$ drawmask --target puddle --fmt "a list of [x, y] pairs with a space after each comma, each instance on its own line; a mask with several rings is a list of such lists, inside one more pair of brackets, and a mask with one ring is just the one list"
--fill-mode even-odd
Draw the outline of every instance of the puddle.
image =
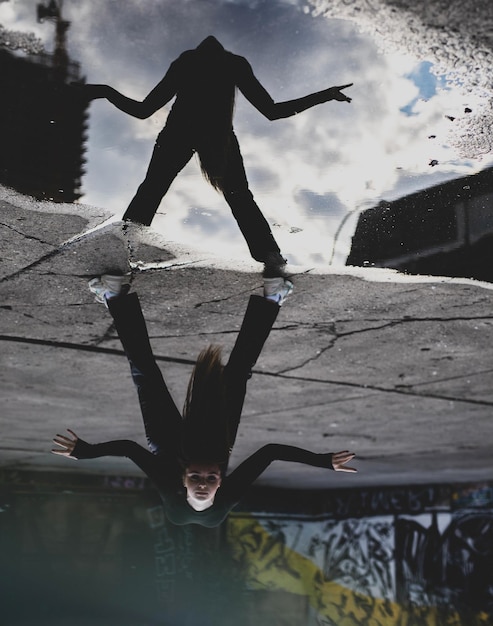
[[[252, 191], [290, 263], [323, 271], [343, 268], [346, 264], [391, 267], [405, 272], [490, 279], [485, 253], [493, 222], [484, 185], [465, 178], [479, 174], [486, 181], [493, 162], [477, 121], [487, 117], [482, 55], [473, 69], [474, 48], [461, 53], [453, 38], [437, 52], [431, 44], [437, 32], [435, 13], [425, 22], [416, 7], [413, 16], [414, 31], [395, 44], [405, 13], [379, 2], [378, 7], [385, 19], [378, 18], [373, 4], [358, 12], [352, 2], [189, 2], [179, 7], [152, 1], [143, 6], [112, 1], [89, 6], [66, 0], [60, 12], [56, 3], [40, 4], [39, 13], [30, 1], [0, 3], [0, 59], [8, 82], [2, 101], [3, 134], [0, 181], [36, 198], [100, 207], [119, 220], [143, 178], [157, 134], [164, 125], [169, 106], [144, 121], [128, 117], [103, 100], [84, 106], [68, 85], [72, 80], [109, 84], [140, 100], [159, 82], [173, 59], [212, 33], [230, 50], [248, 58], [259, 79], [277, 101], [295, 98], [329, 86], [355, 82], [348, 91], [353, 103], [332, 102], [320, 105], [292, 118], [269, 122], [238, 94], [234, 121]], [[248, 250], [225, 201], [204, 180], [194, 157], [178, 176], [162, 203], [152, 226], [162, 237], [234, 262], [249, 258]], [[467, 220], [475, 222], [474, 242], [461, 233], [451, 237], [449, 211], [454, 214], [458, 231]], [[464, 270], [449, 251], [466, 245], [471, 259]], [[418, 44], [420, 36], [436, 52], [421, 56]], [[476, 136], [475, 149], [465, 150], [460, 138]], [[382, 206], [392, 213], [393, 228], [381, 219]], [[436, 196], [456, 197], [456, 201], [437, 206]], [[432, 209], [433, 217], [428, 229], [419, 227]], [[456, 195], [463, 179], [470, 191]], [[369, 36], [376, 19], [382, 19], [376, 34]], [[394, 246], [405, 247], [405, 254], [395, 254]]]

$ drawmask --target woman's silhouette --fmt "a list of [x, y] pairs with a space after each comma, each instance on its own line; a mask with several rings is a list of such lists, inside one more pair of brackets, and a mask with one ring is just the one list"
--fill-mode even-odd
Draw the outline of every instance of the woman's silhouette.
[[52, 452], [68, 457], [84, 459], [106, 456], [126, 456], [143, 470], [159, 490], [168, 519], [175, 524], [194, 523], [212, 527], [221, 523], [251, 484], [274, 460], [291, 461], [334, 470], [352, 472], [357, 471], [345, 465], [355, 456], [347, 451], [319, 454], [288, 445], [269, 444], [261, 448], [227, 476], [227, 466], [239, 425], [248, 379], [279, 312], [281, 305], [292, 289], [292, 284], [284, 278], [264, 279], [264, 297], [256, 295], [250, 297], [242, 325], [227, 364], [222, 366], [219, 346], [210, 346], [200, 354], [190, 379], [182, 417], [169, 392], [152, 352], [145, 322], [136, 293], [129, 293], [124, 277], [104, 275], [89, 282], [98, 302], [106, 303], [114, 320], [115, 326], [130, 364], [131, 374], [137, 390], [150, 452], [131, 440], [121, 440], [91, 445], [69, 430], [70, 436], [57, 435], [53, 441], [58, 447]]
[[83, 87], [89, 99], [105, 98], [125, 113], [141, 119], [147, 118], [176, 97], [164, 128], [158, 136], [146, 176], [123, 216], [124, 220], [150, 225], [162, 199], [175, 177], [196, 152], [199, 157], [202, 171], [213, 186], [222, 192], [245, 238], [253, 258], [265, 264], [265, 276], [278, 276], [285, 261], [266, 221], [249, 190], [242, 158], [232, 122], [236, 87], [256, 109], [270, 120], [288, 117], [331, 99], [350, 103], [351, 99], [340, 91], [352, 85], [335, 86], [291, 101], [276, 103], [256, 78], [247, 59], [226, 51], [215, 37], [209, 35], [197, 48], [183, 52], [170, 66], [165, 76], [142, 102], [130, 99], [109, 86], [88, 84]]

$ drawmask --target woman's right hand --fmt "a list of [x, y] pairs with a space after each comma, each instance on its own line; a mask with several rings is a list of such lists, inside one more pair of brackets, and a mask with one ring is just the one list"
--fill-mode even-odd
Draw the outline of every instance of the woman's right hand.
[[332, 453], [332, 458], [331, 460], [333, 469], [336, 471], [346, 472], [353, 473], [357, 472], [357, 468], [349, 467], [346, 464], [354, 458], [356, 454], [346, 450]]
[[76, 445], [79, 438], [71, 429], [67, 429], [71, 436], [70, 437], [63, 435], [57, 434], [53, 440], [54, 444], [58, 445], [61, 449], [52, 449], [51, 453], [63, 456], [76, 460], [76, 458], [71, 455]]

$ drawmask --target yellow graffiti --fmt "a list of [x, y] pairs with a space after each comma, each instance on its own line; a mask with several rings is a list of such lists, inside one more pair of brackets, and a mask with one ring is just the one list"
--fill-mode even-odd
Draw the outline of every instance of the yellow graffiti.
[[[271, 535], [252, 517], [238, 517], [230, 516], [228, 523], [227, 536], [234, 558], [244, 566], [249, 586], [253, 589], [278, 590], [305, 596], [318, 615], [318, 623], [328, 626], [360, 626], [364, 624], [370, 626], [434, 626], [441, 624], [448, 626], [461, 626], [463, 622], [459, 614], [451, 610], [444, 614], [443, 610], [428, 606], [408, 608], [386, 599], [370, 597], [352, 590], [340, 584], [326, 580], [321, 569], [308, 558], [292, 550]], [[475, 615], [472, 623], [478, 626], [487, 625], [492, 616], [484, 614]]]

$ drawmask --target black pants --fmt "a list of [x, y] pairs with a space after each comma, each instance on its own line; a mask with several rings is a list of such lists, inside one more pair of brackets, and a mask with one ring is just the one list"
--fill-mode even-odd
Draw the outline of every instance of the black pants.
[[[158, 137], [145, 178], [124, 214], [123, 219], [146, 225], [150, 225], [162, 199], [176, 176], [188, 162], [195, 152], [192, 139], [183, 131], [170, 124], [165, 127]], [[223, 195], [231, 210], [247, 243], [252, 257], [256, 260], [262, 262], [269, 256], [280, 251], [268, 224], [255, 201], [249, 189], [242, 158], [237, 139], [233, 131], [231, 131], [226, 168], [223, 184]]]
[[[156, 454], [175, 454], [181, 444], [182, 424], [182, 417], [171, 396], [153, 355], [144, 319], [137, 294], [133, 293], [124, 296], [110, 299], [108, 303], [110, 312], [114, 320], [116, 329], [130, 364], [131, 374], [138, 393], [148, 445], [151, 451]], [[280, 307], [260, 296], [250, 296], [247, 308], [242, 325], [225, 369], [229, 422], [228, 426], [230, 447], [234, 444], [244, 402], [247, 382], [264, 344], [277, 317]]]

